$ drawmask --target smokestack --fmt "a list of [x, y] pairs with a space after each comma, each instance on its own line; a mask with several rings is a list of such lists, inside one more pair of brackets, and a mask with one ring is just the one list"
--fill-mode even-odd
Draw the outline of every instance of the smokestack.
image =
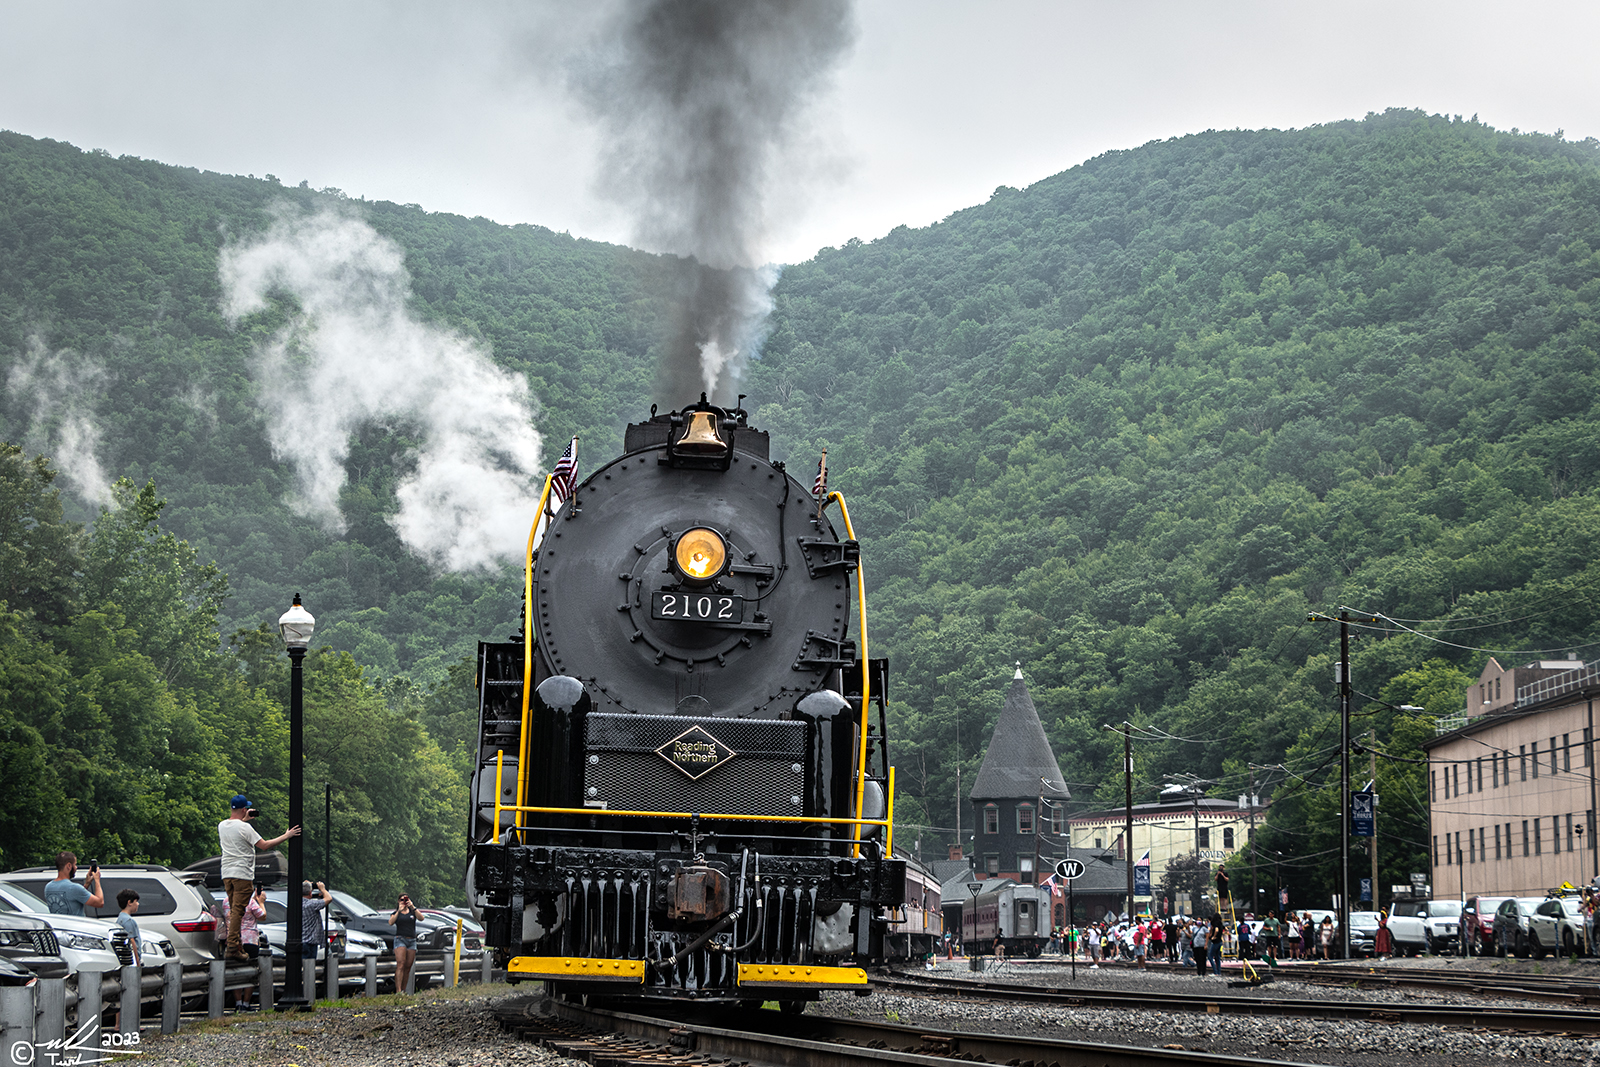
[[687, 257], [679, 276], [675, 307], [658, 370], [657, 399], [671, 408], [689, 402], [703, 389], [717, 403], [732, 404], [744, 367], [763, 339], [775, 272], [763, 269], [768, 199], [775, 172], [809, 104], [854, 39], [850, 0], [650, 0], [622, 6], [604, 42], [573, 80], [575, 92], [603, 126], [610, 144], [603, 165], [602, 192], [633, 210], [639, 242], [650, 248]]

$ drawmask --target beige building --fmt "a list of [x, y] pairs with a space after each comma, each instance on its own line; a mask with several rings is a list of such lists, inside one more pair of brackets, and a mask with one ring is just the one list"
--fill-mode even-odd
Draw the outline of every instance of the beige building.
[[[1160, 896], [1168, 861], [1197, 853], [1215, 869], [1236, 853], [1247, 849], [1250, 838], [1252, 811], [1248, 804], [1220, 799], [1186, 797], [1133, 806], [1132, 857], [1136, 863], [1149, 851], [1152, 894], [1136, 894], [1136, 900], [1143, 903]], [[1071, 845], [1078, 849], [1107, 850], [1123, 862], [1126, 808], [1117, 808], [1077, 815], [1067, 822]], [[1261, 908], [1276, 907], [1268, 898], [1276, 891], [1270, 856], [1259, 859]], [[1233, 894], [1249, 896], [1250, 886], [1233, 885]], [[1257, 807], [1253, 814], [1258, 821], [1264, 817], [1265, 807]]]
[[1577, 886], [1600, 874], [1600, 857], [1595, 843], [1596, 773], [1593, 747], [1595, 699], [1600, 693], [1600, 663], [1589, 665], [1576, 661], [1543, 661], [1507, 669], [1492, 658], [1468, 693], [1464, 717], [1440, 722], [1440, 733], [1427, 744], [1432, 882], [1435, 897], [1483, 895], [1540, 895], [1566, 881]]

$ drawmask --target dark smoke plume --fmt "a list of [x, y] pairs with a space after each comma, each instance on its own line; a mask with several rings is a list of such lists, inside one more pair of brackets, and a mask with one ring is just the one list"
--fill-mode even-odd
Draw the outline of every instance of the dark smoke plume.
[[854, 32], [850, 0], [652, 0], [624, 5], [606, 38], [608, 44], [576, 79], [577, 94], [602, 122], [609, 139], [602, 190], [635, 211], [639, 238], [646, 246], [687, 256], [682, 294], [661, 365], [657, 397], [673, 407], [693, 399], [704, 389], [722, 403], [732, 403], [743, 366], [761, 340], [775, 274], [760, 267], [767, 228], [767, 195], [786, 148], [791, 148], [806, 106], [851, 44]]

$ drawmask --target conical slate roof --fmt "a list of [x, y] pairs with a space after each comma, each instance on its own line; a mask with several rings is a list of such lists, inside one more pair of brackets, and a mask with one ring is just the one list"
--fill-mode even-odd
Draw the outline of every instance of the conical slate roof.
[[1035, 798], [1039, 796], [1059, 800], [1070, 799], [1070, 795], [1025, 682], [1019, 665], [1006, 697], [1004, 705], [969, 798], [975, 800]]

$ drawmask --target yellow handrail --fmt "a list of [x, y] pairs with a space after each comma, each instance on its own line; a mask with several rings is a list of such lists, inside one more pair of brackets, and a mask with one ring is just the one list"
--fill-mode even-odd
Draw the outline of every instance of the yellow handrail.
[[[525, 565], [524, 673], [522, 691], [521, 721], [519, 742], [516, 826], [522, 826], [521, 811], [525, 802], [529, 767], [528, 739], [530, 727], [530, 701], [532, 684], [534, 635], [533, 610], [533, 551], [540, 527], [544, 521], [554, 476], [547, 474], [534, 523], [530, 530]], [[498, 835], [499, 828], [497, 820], [494, 832]]]
[[[860, 636], [860, 660], [862, 668], [861, 716], [859, 726], [858, 775], [855, 810], [859, 817], [863, 809], [867, 771], [867, 760], [870, 690], [870, 673], [868, 639], [866, 624], [864, 572], [858, 557], [856, 573]], [[855, 536], [846, 501], [840, 492], [830, 492], [823, 504], [838, 502], [848, 537], [854, 542]], [[858, 819], [854, 835], [853, 856], [860, 857], [861, 821]]]
[[895, 773], [895, 768], [891, 765], [888, 769], [888, 780], [887, 785], [888, 795], [885, 820], [887, 824], [885, 855], [892, 858]]

